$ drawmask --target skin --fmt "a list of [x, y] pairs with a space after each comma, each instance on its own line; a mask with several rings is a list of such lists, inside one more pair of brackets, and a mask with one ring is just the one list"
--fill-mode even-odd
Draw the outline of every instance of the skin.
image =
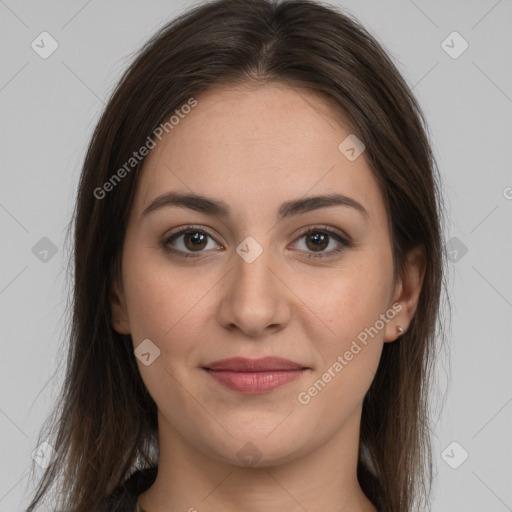
[[[117, 332], [132, 335], [134, 348], [148, 338], [161, 352], [148, 367], [137, 359], [142, 378], [159, 409], [160, 464], [155, 484], [138, 497], [147, 512], [192, 511], [354, 511], [376, 511], [357, 483], [356, 472], [362, 402], [376, 372], [383, 344], [398, 339], [398, 325], [406, 331], [416, 309], [425, 267], [419, 249], [409, 252], [405, 273], [393, 281], [393, 265], [387, 215], [383, 197], [364, 155], [350, 162], [337, 147], [352, 132], [338, 107], [313, 91], [276, 84], [215, 87], [197, 97], [198, 105], [152, 150], [146, 159], [129, 218], [122, 258], [122, 283], [114, 283], [110, 299]], [[256, 358], [271, 355], [289, 359], [309, 368], [299, 379], [261, 395], [244, 395], [220, 385], [201, 367], [214, 361], [236, 356]], [[397, 302], [402, 308], [307, 405], [299, 402], [298, 394], [308, 390], [350, 347], [353, 340]], [[168, 206], [143, 216], [143, 212], [157, 196], [170, 191], [201, 194], [229, 204], [230, 216], [223, 218], [182, 207]], [[283, 202], [308, 196], [338, 192], [361, 203], [368, 215], [346, 206], [330, 206], [276, 221], [276, 213]], [[307, 258], [318, 253], [304, 230], [321, 224], [350, 238], [352, 245], [324, 258]], [[169, 245], [199, 257], [184, 258], [167, 253], [159, 242], [189, 223], [210, 235], [199, 250], [182, 235]], [[249, 264], [235, 250], [247, 236], [252, 236], [264, 251]], [[250, 467], [237, 454], [242, 447], [262, 457]], [[319, 252], [326, 254], [341, 245], [332, 236]]]

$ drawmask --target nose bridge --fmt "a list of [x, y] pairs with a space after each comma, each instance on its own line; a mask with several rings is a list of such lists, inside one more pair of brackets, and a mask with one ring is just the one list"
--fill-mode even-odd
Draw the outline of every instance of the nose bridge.
[[236, 249], [236, 254], [233, 255], [234, 269], [230, 272], [229, 285], [226, 287], [220, 310], [222, 324], [226, 327], [235, 325], [248, 334], [254, 335], [264, 331], [269, 326], [277, 326], [287, 321], [287, 311], [286, 298], [283, 294], [282, 286], [274, 275], [276, 264], [276, 258], [265, 244], [257, 242], [255, 238], [247, 237]]
[[233, 276], [233, 284], [235, 288], [234, 292], [239, 295], [241, 300], [245, 297], [262, 302], [268, 302], [275, 299], [275, 293], [272, 273], [269, 269], [275, 262], [267, 243], [261, 244], [252, 237], [248, 237], [236, 248], [235, 265]]

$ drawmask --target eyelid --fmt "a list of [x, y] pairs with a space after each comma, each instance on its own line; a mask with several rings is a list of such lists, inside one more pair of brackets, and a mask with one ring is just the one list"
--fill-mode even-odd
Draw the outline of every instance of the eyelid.
[[296, 237], [301, 237], [312, 232], [325, 232], [329, 234], [333, 234], [336, 235], [342, 239], [347, 243], [351, 243], [351, 239], [348, 234], [341, 230], [324, 224], [317, 224], [300, 230]]

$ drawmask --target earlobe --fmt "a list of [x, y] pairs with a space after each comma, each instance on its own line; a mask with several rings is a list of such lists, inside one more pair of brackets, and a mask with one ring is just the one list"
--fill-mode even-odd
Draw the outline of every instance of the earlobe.
[[114, 278], [111, 288], [109, 296], [111, 308], [112, 326], [114, 330], [120, 334], [131, 334], [126, 306], [126, 302], [122, 288]]
[[[426, 265], [426, 254], [423, 246], [417, 246], [410, 250], [406, 255], [406, 260], [402, 274], [395, 286], [392, 304], [399, 304], [399, 309], [393, 320], [388, 323], [386, 327], [384, 339], [385, 342], [391, 342], [396, 340], [406, 332], [416, 312], [423, 283]], [[398, 309], [394, 307], [395, 311]]]

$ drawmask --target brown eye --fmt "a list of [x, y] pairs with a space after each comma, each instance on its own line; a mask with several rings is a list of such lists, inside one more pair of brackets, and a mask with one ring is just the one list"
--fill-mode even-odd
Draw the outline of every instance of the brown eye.
[[178, 232], [166, 237], [161, 241], [161, 245], [166, 252], [174, 255], [186, 257], [197, 257], [201, 256], [201, 253], [206, 253], [210, 252], [209, 249], [221, 248], [223, 247], [216, 243], [212, 236], [207, 233], [192, 226], [188, 226]]
[[352, 246], [350, 240], [333, 231], [322, 226], [318, 226], [309, 229], [300, 235], [296, 243], [301, 251], [306, 253], [308, 258], [326, 258], [336, 255], [345, 249]]
[[207, 235], [198, 231], [196, 232], [188, 232], [184, 234], [184, 243], [186, 248], [192, 251], [202, 250], [206, 246], [207, 240]]
[[322, 251], [328, 246], [329, 242], [329, 235], [319, 232], [314, 232], [316, 233], [306, 235], [306, 244], [308, 248], [314, 251]]

